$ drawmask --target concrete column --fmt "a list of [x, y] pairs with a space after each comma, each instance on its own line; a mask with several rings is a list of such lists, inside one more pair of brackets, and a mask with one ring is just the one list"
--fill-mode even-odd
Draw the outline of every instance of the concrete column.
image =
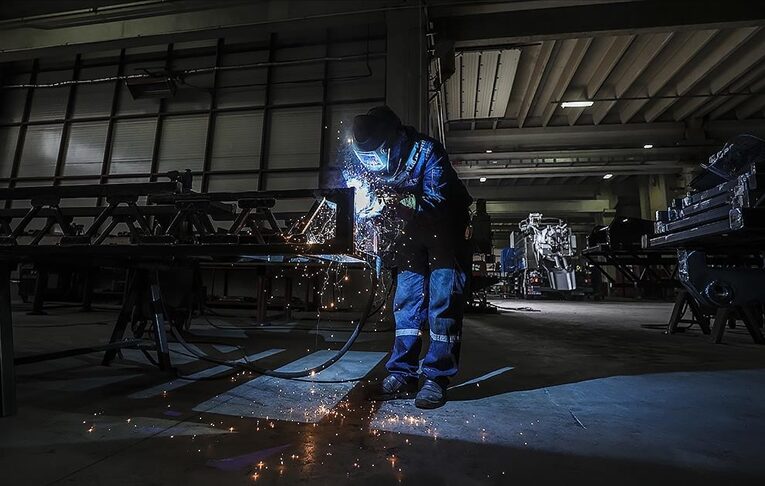
[[666, 210], [668, 205], [666, 175], [650, 175], [641, 178], [639, 188], [641, 215], [642, 218], [651, 220], [655, 219], [655, 212], [661, 210]]
[[402, 9], [386, 12], [387, 34], [386, 102], [399, 116], [405, 125], [410, 125], [421, 131], [427, 131], [427, 84], [426, 43], [424, 19], [421, 9]]

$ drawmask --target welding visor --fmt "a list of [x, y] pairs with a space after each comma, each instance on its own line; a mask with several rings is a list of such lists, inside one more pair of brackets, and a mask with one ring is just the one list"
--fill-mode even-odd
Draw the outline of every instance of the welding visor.
[[386, 172], [389, 170], [390, 156], [390, 149], [386, 147], [385, 143], [382, 144], [374, 150], [362, 150], [355, 141], [352, 145], [353, 150], [360, 163], [368, 170], [372, 172]]

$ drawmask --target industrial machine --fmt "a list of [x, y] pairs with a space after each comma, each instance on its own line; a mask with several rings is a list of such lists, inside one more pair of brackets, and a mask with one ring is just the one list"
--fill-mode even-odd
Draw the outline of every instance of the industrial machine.
[[572, 259], [576, 252], [576, 240], [569, 226], [562, 219], [545, 217], [540, 213], [531, 213], [528, 218], [519, 223], [520, 237], [513, 235], [515, 264], [512, 266], [519, 293], [524, 297], [540, 296], [545, 292], [553, 291], [560, 292], [569, 292], [576, 289], [576, 277]]
[[[765, 343], [761, 331], [765, 301], [765, 141], [750, 135], [740, 135], [728, 143], [701, 166], [703, 170], [691, 183], [690, 192], [683, 197], [674, 199], [666, 211], [658, 211], [654, 235], [643, 238], [645, 248], [677, 250], [679, 279], [684, 289], [678, 297], [669, 324], [669, 333], [675, 332], [687, 308], [705, 333], [711, 333], [714, 342], [720, 342], [726, 326], [741, 320], [756, 343]], [[714, 316], [713, 328], [709, 329], [709, 314]]]

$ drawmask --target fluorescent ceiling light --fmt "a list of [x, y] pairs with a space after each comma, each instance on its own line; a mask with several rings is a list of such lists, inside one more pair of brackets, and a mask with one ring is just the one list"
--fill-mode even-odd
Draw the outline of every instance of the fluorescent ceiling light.
[[485, 177], [480, 177], [479, 180], [480, 183], [485, 183], [487, 180], [487, 178]]
[[485, 152], [490, 154], [491, 153], [494, 151], [491, 149], [486, 149], [486, 150]]
[[652, 149], [654, 147], [653, 144], [646, 144], [642, 147], [645, 149]]
[[608, 173], [604, 175], [603, 178], [605, 180], [611, 179], [614, 175], [612, 173]]
[[561, 103], [561, 107], [564, 108], [584, 108], [589, 107], [593, 105], [593, 101], [567, 101]]

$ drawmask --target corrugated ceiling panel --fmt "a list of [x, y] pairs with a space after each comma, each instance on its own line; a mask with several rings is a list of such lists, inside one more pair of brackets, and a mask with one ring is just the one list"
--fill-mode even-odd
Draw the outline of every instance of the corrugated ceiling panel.
[[478, 78], [479, 60], [480, 54], [476, 52], [468, 52], [461, 55], [462, 59], [461, 82], [462, 86], [461, 95], [461, 104], [460, 119], [470, 119], [475, 118], [476, 98], [476, 91]]
[[521, 49], [511, 49], [501, 51], [497, 73], [497, 80], [494, 91], [492, 104], [489, 117], [504, 117], [513, 87], [521, 53]]
[[110, 174], [123, 174], [146, 173], [150, 172], [153, 147], [156, 125], [156, 119], [147, 119], [143, 120], [120, 120], [115, 122], [111, 157]]
[[73, 123], [70, 129], [63, 173], [68, 176], [81, 175], [97, 175], [101, 173], [108, 122], [104, 121], [97, 122]]
[[[70, 87], [60, 87], [58, 88], [36, 88], [33, 95], [30, 116], [31, 121], [60, 119], [64, 117]], [[72, 70], [66, 70], [64, 71], [55, 71], [38, 73], [37, 83], [44, 84], [58, 82], [72, 79]]]
[[[73, 112], [73, 117], [107, 116], [110, 112], [116, 81], [101, 83], [77, 85], [75, 102]], [[108, 66], [102, 67], [83, 68], [80, 72], [80, 79], [98, 79], [117, 75], [117, 66]]]
[[249, 169], [259, 169], [260, 160], [263, 113], [259, 111], [248, 113], [222, 113], [217, 115], [213, 143], [211, 165], [212, 170]]
[[0, 177], [10, 177], [13, 160], [18, 137], [19, 127], [6, 127], [4, 128], [0, 128]]
[[58, 124], [56, 125], [35, 125], [28, 128], [25, 139], [24, 149], [21, 158], [19, 170], [19, 176], [24, 177], [37, 177], [54, 176], [56, 161], [59, 149], [62, 131], [62, 125]]
[[446, 82], [447, 120], [457, 120], [461, 118], [461, 92], [462, 88], [461, 81], [461, 71], [462, 57], [458, 55], [455, 59], [455, 71], [451, 77]]
[[202, 170], [203, 164], [208, 120], [206, 115], [195, 115], [193, 116], [177, 116], [165, 118], [162, 125], [162, 134], [160, 140], [158, 163], [157, 168], [159, 172], [174, 170]]
[[321, 130], [321, 107], [307, 107], [272, 110], [270, 118], [270, 123], [267, 168], [275, 168], [319, 167]]
[[488, 118], [491, 107], [499, 57], [499, 51], [487, 51], [480, 54], [479, 62], [478, 81], [478, 85], [476, 95], [475, 118]]

